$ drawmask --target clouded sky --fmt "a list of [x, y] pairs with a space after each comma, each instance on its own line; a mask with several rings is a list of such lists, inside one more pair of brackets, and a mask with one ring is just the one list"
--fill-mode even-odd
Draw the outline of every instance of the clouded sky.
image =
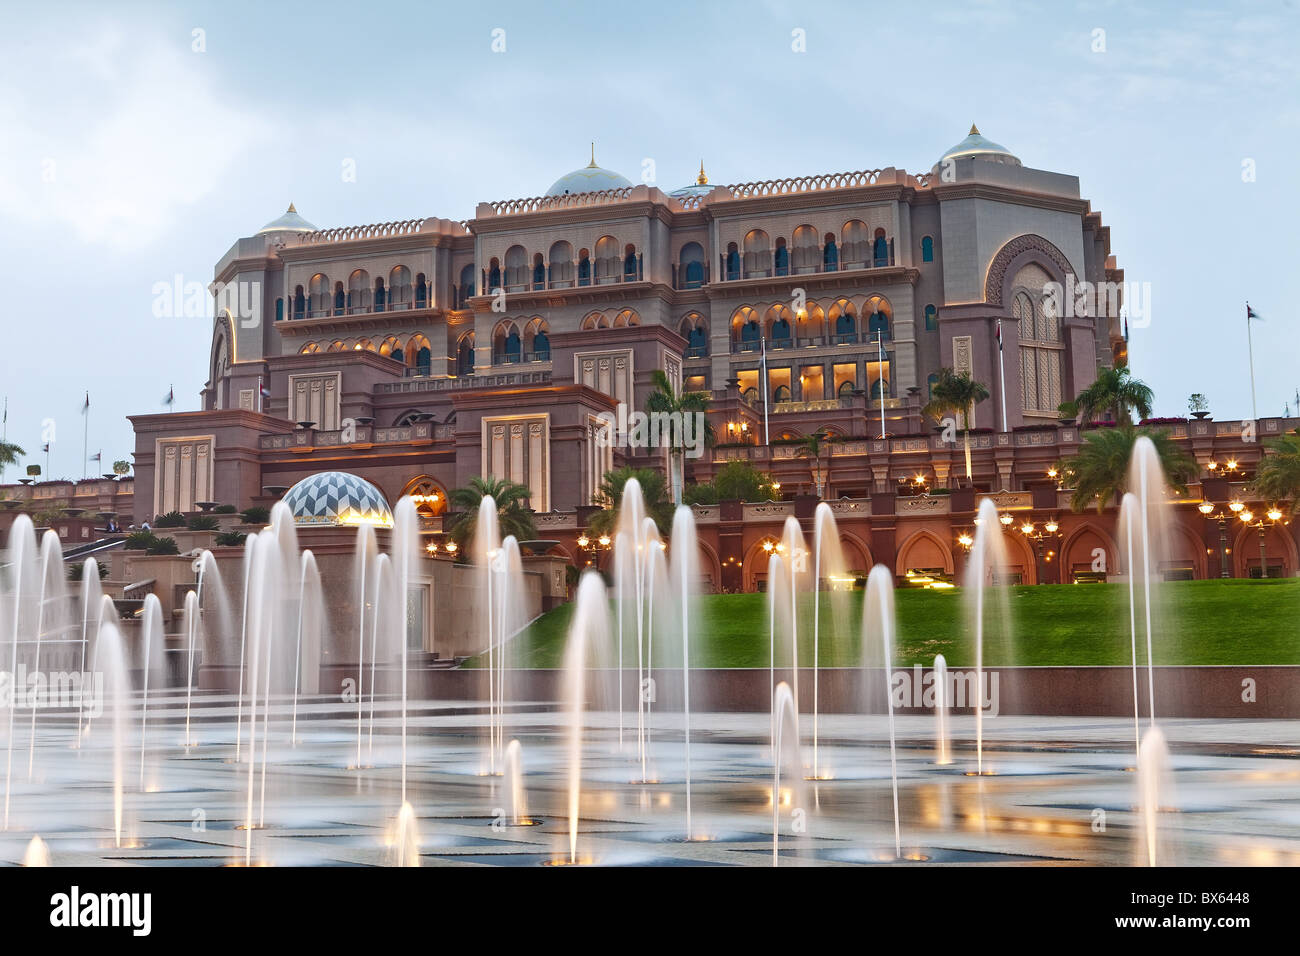
[[[973, 122], [1030, 166], [1079, 175], [1083, 193], [1101, 213], [1127, 281], [1150, 283], [1151, 326], [1132, 330], [1131, 365], [1156, 390], [1158, 415], [1185, 415], [1188, 394], [1204, 392], [1217, 419], [1250, 415], [1244, 302], [1265, 316], [1253, 329], [1259, 413], [1279, 415], [1300, 389], [1300, 240], [1294, 224], [1300, 205], [1300, 6], [1294, 0], [1236, 4], [961, 2], [909, 5], [791, 3], [242, 3], [43, 3], [8, 11], [0, 46], [0, 249], [10, 290], [0, 357], [0, 393], [8, 397], [8, 437], [44, 466], [42, 431], [53, 423], [52, 477], [81, 477], [83, 467], [81, 407], [90, 392], [89, 453], [127, 459], [135, 444], [125, 415], [155, 411], [174, 384], [178, 409], [195, 409], [206, 373], [211, 319], [153, 315], [156, 282], [211, 282], [214, 264], [238, 236], [250, 235], [292, 202], [318, 227], [426, 217], [470, 218], [476, 202], [541, 194], [558, 175], [585, 164], [592, 139], [599, 163], [637, 181], [648, 159], [664, 189], [692, 182], [702, 156], [714, 183], [892, 166], [924, 172]], [[795, 30], [805, 31], [806, 52], [792, 50]], [[492, 52], [496, 29], [504, 30], [505, 52]], [[355, 162], [355, 182], [341, 175], [346, 160]]]

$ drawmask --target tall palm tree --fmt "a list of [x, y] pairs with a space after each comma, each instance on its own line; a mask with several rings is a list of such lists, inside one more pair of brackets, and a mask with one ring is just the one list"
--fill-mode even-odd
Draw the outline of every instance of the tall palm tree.
[[[680, 414], [684, 423], [688, 416], [698, 415], [698, 421], [702, 423], [703, 434], [698, 437], [706, 444], [711, 444], [713, 439], [713, 428], [705, 416], [710, 399], [705, 392], [677, 391], [664, 371], [656, 368], [652, 373], [653, 391], [647, 396], [645, 410], [651, 414]], [[670, 447], [670, 466], [673, 502], [679, 506], [682, 502], [682, 490], [684, 482], [684, 447], [680, 444]]]
[[640, 484], [647, 515], [654, 519], [662, 537], [668, 538], [675, 509], [671, 500], [663, 473], [655, 469], [626, 466], [605, 473], [595, 498], [605, 508], [592, 516], [588, 523], [589, 530], [597, 535], [612, 534], [617, 522], [617, 515], [622, 505], [623, 494], [628, 480], [635, 478]]
[[1102, 369], [1095, 381], [1081, 392], [1076, 400], [1081, 421], [1088, 422], [1099, 412], [1109, 411], [1117, 422], [1132, 422], [1131, 411], [1136, 410], [1141, 418], [1150, 418], [1154, 400], [1152, 389], [1140, 380], [1132, 378], [1128, 367]]
[[455, 489], [450, 494], [450, 504], [460, 512], [450, 530], [451, 537], [463, 551], [473, 543], [481, 500], [490, 495], [497, 506], [498, 528], [502, 539], [511, 534], [520, 542], [536, 539], [533, 514], [527, 503], [532, 493], [527, 486], [507, 480], [488, 476], [472, 478], [467, 486]]
[[823, 450], [830, 437], [824, 429], [818, 430], [800, 439], [798, 445], [800, 457], [809, 459], [815, 486], [817, 498], [822, 498], [824, 491], [824, 471], [822, 459]]
[[969, 435], [970, 421], [975, 405], [990, 398], [990, 391], [983, 383], [973, 380], [968, 372], [957, 373], [951, 368], [940, 368], [938, 378], [931, 390], [931, 399], [922, 409], [923, 414], [938, 421], [948, 414], [960, 414], [964, 436], [966, 477], [971, 480], [973, 476]]
[[1063, 464], [1063, 481], [1073, 486], [1071, 508], [1078, 513], [1094, 503], [1100, 513], [1113, 498], [1117, 504], [1126, 490], [1129, 466], [1136, 440], [1145, 434], [1153, 443], [1168, 484], [1185, 494], [1188, 483], [1199, 474], [1199, 467], [1194, 459], [1172, 440], [1169, 430], [1140, 429], [1126, 423], [1113, 428], [1100, 428], [1087, 433], [1080, 450]]
[[26, 455], [25, 450], [16, 444], [0, 441], [0, 468], [4, 468], [13, 464], [17, 464], [19, 455]]
[[1254, 493], [1277, 504], [1291, 503], [1293, 512], [1300, 503], [1300, 430], [1264, 442], [1268, 451], [1258, 466], [1255, 479], [1251, 486]]

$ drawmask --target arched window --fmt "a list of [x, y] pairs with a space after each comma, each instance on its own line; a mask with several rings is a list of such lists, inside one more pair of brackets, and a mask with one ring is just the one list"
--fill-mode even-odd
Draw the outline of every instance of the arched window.
[[277, 297], [275, 309], [275, 321], [279, 322], [284, 319], [284, 301], [283, 297]]
[[376, 312], [382, 312], [386, 310], [389, 300], [383, 277], [377, 277], [375, 281], [374, 306]]
[[392, 308], [407, 309], [411, 307], [412, 298], [411, 277], [410, 269], [400, 265], [395, 267], [390, 271], [388, 283], [388, 303]]
[[938, 327], [937, 310], [933, 304], [929, 304], [925, 306], [924, 314], [925, 322], [925, 329], [928, 331], [937, 331]]
[[744, 274], [745, 278], [760, 277], [766, 277], [771, 275], [772, 263], [768, 234], [760, 229], [755, 229], [746, 234], [744, 241], [744, 256], [743, 260]]
[[308, 342], [301, 347], [299, 354], [314, 354], [320, 351], [318, 344], [314, 342]]
[[342, 282], [340, 281], [335, 283], [333, 295], [333, 315], [338, 316], [344, 315], [346, 310], [346, 294]]
[[858, 334], [856, 310], [851, 302], [841, 299], [833, 305], [829, 314], [832, 325], [833, 344], [855, 344], [858, 340]]
[[526, 250], [520, 245], [514, 245], [508, 249], [505, 255], [505, 290], [510, 291], [522, 291], [526, 289], [529, 281], [529, 273]]
[[760, 396], [757, 388], [753, 387], [749, 387], [743, 391], [741, 398], [747, 404], [754, 407], [759, 402]]
[[881, 339], [888, 342], [892, 337], [891, 322], [892, 310], [887, 302], [881, 296], [873, 296], [867, 303], [864, 311], [868, 317], [868, 337], [870, 342], [874, 343]]
[[929, 236], [924, 236], [921, 241], [922, 262], [932, 262], [934, 258], [933, 238]]
[[816, 230], [811, 225], [801, 225], [795, 229], [792, 235], [792, 243], [793, 247], [791, 267], [792, 274], [802, 274], [815, 273], [819, 267], [821, 253], [819, 247]]
[[489, 263], [487, 282], [487, 287], [484, 291], [484, 294], [495, 295], [497, 289], [502, 288], [502, 274], [498, 258], [493, 257]]
[[628, 244], [625, 249], [623, 264], [623, 282], [639, 281], [639, 264], [634, 245]]
[[310, 294], [310, 303], [309, 308], [311, 316], [318, 317], [327, 315], [329, 310], [330, 290], [329, 280], [322, 274], [315, 274], [311, 279], [309, 284]]
[[589, 253], [587, 249], [582, 249], [579, 254], [578, 269], [578, 286], [590, 286], [592, 279], [592, 267]]
[[691, 313], [684, 318], [679, 327], [680, 334], [687, 340], [686, 358], [700, 358], [708, 355], [708, 333], [702, 317], [697, 313]]
[[769, 309], [765, 318], [765, 323], [770, 343], [773, 348], [787, 348], [793, 346], [793, 326], [791, 320], [791, 314], [788, 308], [782, 305], [776, 305]]
[[852, 398], [855, 387], [854, 381], [846, 381], [841, 382], [837, 390], [837, 397], [841, 399]]
[[527, 325], [524, 333], [526, 360], [544, 362], [550, 360], [550, 348], [547, 322], [540, 317], [534, 317]]
[[473, 375], [475, 368], [474, 343], [475, 337], [474, 332], [470, 331], [462, 335], [458, 343], [457, 354], [457, 375], [461, 377]]
[[773, 393], [773, 399], [775, 403], [785, 403], [791, 401], [791, 390], [789, 386], [783, 384], [777, 386]]
[[780, 276], [786, 276], [790, 274], [789, 250], [785, 238], [777, 238], [774, 256], [774, 265], [775, 275]]
[[875, 232], [874, 247], [873, 252], [874, 266], [878, 268], [887, 266], [891, 264], [890, 246], [883, 229], [878, 228]]
[[[421, 273], [416, 275], [415, 288], [415, 308], [424, 308], [428, 302], [428, 285], [425, 274]], [[472, 281], [472, 270], [471, 272], [471, 283]]]
[[733, 281], [740, 278], [740, 271], [741, 261], [738, 249], [737, 244], [733, 242], [728, 245], [726, 256], [726, 277], [728, 281]]
[[534, 257], [532, 273], [532, 288], [535, 290], [542, 290], [546, 288], [546, 272], [544, 260], [541, 254], [537, 253]]
[[378, 351], [380, 355], [393, 358], [401, 362], [401, 357], [402, 351], [399, 340], [394, 336], [391, 335], [384, 338], [378, 347]]
[[933, 373], [927, 376], [927, 398], [931, 401], [933, 398], [933, 389], [938, 384], [939, 378], [938, 373]]
[[1064, 348], [1060, 331], [1059, 319], [1038, 295], [1031, 293], [1028, 289], [1041, 290], [1050, 278], [1039, 266], [1031, 265], [1024, 267], [1012, 283], [1021, 287], [1012, 297], [1012, 317], [1018, 328], [1023, 410], [1028, 413], [1054, 414], [1062, 399], [1062, 371]]
[[879, 377], [872, 382], [870, 394], [871, 399], [878, 400], [883, 397], [888, 398], [888, 394], [889, 382], [887, 377]]
[[833, 233], [827, 233], [824, 238], [822, 259], [824, 271], [837, 271], [839, 267], [839, 255], [835, 238]]
[[862, 268], [866, 266], [869, 256], [869, 247], [867, 227], [863, 221], [854, 219], [845, 223], [841, 232], [841, 241], [840, 256], [845, 269]]
[[597, 284], [617, 282], [621, 267], [621, 259], [616, 239], [609, 236], [604, 236], [597, 240], [595, 247], [595, 280]]
[[472, 262], [463, 267], [460, 273], [457, 304], [459, 308], [463, 308], [471, 297], [476, 294], [475, 267]]
[[741, 307], [734, 312], [731, 322], [733, 349], [740, 352], [758, 351], [762, 333], [758, 314], [750, 307]]
[[430, 374], [431, 368], [431, 349], [429, 340], [423, 334], [417, 333], [408, 340], [404, 354], [410, 373], [419, 376], [426, 376]]
[[615, 328], [620, 328], [640, 325], [639, 315], [635, 310], [622, 310], [616, 315], [612, 325]]
[[566, 241], [556, 241], [549, 249], [549, 287], [554, 288], [568, 288], [573, 285], [574, 269], [572, 246]]
[[681, 287], [685, 289], [693, 289], [701, 287], [704, 283], [704, 252], [702, 246], [695, 242], [689, 242], [682, 247], [679, 257], [679, 267]]
[[351, 314], [370, 311], [370, 305], [371, 293], [368, 273], [364, 270], [357, 269], [351, 273], [348, 280], [347, 311]]
[[298, 319], [304, 318], [306, 314], [306, 298], [304, 294], [303, 286], [297, 285], [295, 289], [292, 308], [293, 314], [293, 318]]
[[521, 361], [522, 347], [522, 339], [515, 323], [507, 320], [499, 324], [494, 332], [493, 339], [492, 361], [493, 365], [516, 364]]

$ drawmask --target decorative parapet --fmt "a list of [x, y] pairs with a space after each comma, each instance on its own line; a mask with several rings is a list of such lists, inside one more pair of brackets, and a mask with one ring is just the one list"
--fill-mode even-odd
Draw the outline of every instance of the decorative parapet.
[[497, 216], [560, 209], [575, 208], [629, 200], [637, 187], [630, 186], [612, 189], [578, 193], [571, 193], [555, 196], [540, 196], [480, 203], [477, 211], [479, 219], [489, 214]]
[[468, 230], [464, 223], [456, 223], [435, 218], [425, 218], [394, 221], [361, 225], [337, 227], [297, 234], [297, 244], [304, 245], [417, 235], [417, 234], [442, 232], [456, 234], [457, 229], [467, 234]]
[[994, 493], [986, 495], [980, 495], [976, 501], [976, 511], [978, 509], [980, 501], [986, 498], [992, 501], [999, 510], [1016, 510], [1033, 509], [1033, 495], [1031, 491], [1022, 491], [1014, 492], [1008, 491]]
[[946, 495], [920, 495], [916, 496], [900, 497], [895, 499], [895, 514], [903, 514], [943, 515], [951, 513], [951, 498]]
[[408, 425], [387, 427], [377, 427], [366, 425], [354, 426], [350, 429], [328, 430], [298, 430], [288, 433], [259, 435], [259, 449], [272, 451], [299, 448], [328, 448], [359, 444], [393, 444], [434, 439], [447, 439], [452, 437], [451, 426], [429, 422], [416, 422]]
[[794, 502], [784, 501], [747, 503], [743, 507], [744, 520], [782, 518], [795, 515]]
[[559, 511], [555, 512], [538, 513], [533, 515], [534, 526], [537, 531], [557, 529], [555, 530], [563, 530], [577, 527], [577, 518], [576, 511]]
[[376, 387], [379, 393], [399, 393], [458, 390], [478, 388], [511, 386], [525, 384], [551, 384], [551, 371], [536, 371], [467, 376], [458, 378], [411, 378], [400, 381], [379, 383]]

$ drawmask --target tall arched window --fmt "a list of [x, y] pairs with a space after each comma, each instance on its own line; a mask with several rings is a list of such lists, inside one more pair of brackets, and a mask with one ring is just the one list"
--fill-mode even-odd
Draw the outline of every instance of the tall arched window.
[[867, 227], [863, 221], [855, 219], [845, 223], [841, 232], [841, 238], [840, 257], [846, 269], [862, 268], [866, 266], [870, 254]]
[[744, 274], [745, 278], [770, 276], [772, 265], [768, 234], [760, 229], [755, 229], [746, 234], [744, 241]]
[[570, 288], [573, 284], [574, 268], [572, 246], [566, 241], [556, 241], [549, 249], [549, 283], [551, 288]]
[[416, 376], [429, 376], [431, 369], [431, 362], [432, 354], [429, 340], [422, 334], [417, 333], [411, 337], [407, 344], [405, 354], [408, 365]]
[[483, 294], [496, 295], [496, 290], [502, 288], [502, 274], [499, 261], [495, 256], [490, 260], [487, 275], [487, 287]]
[[815, 273], [819, 267], [821, 254], [816, 231], [811, 225], [802, 225], [795, 229], [792, 235], [792, 243], [793, 247], [791, 268], [794, 275]]
[[[415, 308], [424, 308], [428, 302], [428, 285], [425, 274], [419, 273], [416, 277], [414, 290], [415, 296]], [[471, 282], [472, 280], [472, 271], [471, 273]]]
[[524, 335], [525, 360], [542, 362], [550, 360], [550, 351], [548, 329], [548, 323], [540, 317], [534, 317], [525, 328]]
[[1012, 298], [1012, 316], [1018, 327], [1023, 410], [1027, 413], [1054, 415], [1062, 399], [1062, 370], [1064, 346], [1061, 335], [1059, 319], [1039, 296], [1023, 287], [1041, 290], [1050, 279], [1038, 266], [1026, 266], [1014, 282], [1023, 286]]
[[513, 321], [506, 320], [498, 325], [493, 336], [492, 361], [493, 365], [516, 364], [521, 361], [522, 345], [522, 338], [516, 325]]
[[852, 344], [857, 342], [857, 321], [855, 309], [851, 302], [839, 301], [832, 308], [830, 315], [833, 321], [833, 328], [834, 344]]
[[921, 241], [922, 262], [932, 262], [934, 258], [933, 238], [929, 236], [924, 236]]
[[590, 256], [588, 250], [582, 249], [579, 254], [578, 269], [578, 286], [590, 286], [592, 279], [592, 266]]
[[854, 381], [846, 381], [841, 382], [837, 390], [837, 397], [841, 399], [852, 398], [855, 387]]
[[311, 279], [309, 284], [310, 294], [310, 314], [314, 317], [324, 316], [328, 314], [330, 299], [330, 286], [328, 278], [322, 274], [315, 274]]
[[387, 291], [385, 285], [385, 280], [381, 277], [376, 277], [374, 295], [374, 309], [378, 312], [382, 312], [386, 310], [389, 300]]
[[370, 311], [370, 301], [371, 295], [368, 272], [358, 269], [351, 273], [348, 280], [347, 309], [350, 314]]
[[867, 303], [864, 311], [868, 318], [868, 331], [869, 342], [878, 342], [878, 332], [885, 342], [892, 338], [892, 310], [887, 302], [881, 296], [873, 296]]
[[741, 263], [741, 259], [736, 242], [733, 242], [728, 245], [725, 264], [726, 278], [729, 282], [740, 278]]
[[833, 233], [827, 233], [824, 238], [823, 252], [822, 259], [824, 271], [837, 271], [839, 267], [839, 255], [835, 238]]
[[296, 285], [292, 306], [293, 318], [298, 319], [304, 318], [306, 314], [307, 302], [302, 285]]
[[617, 282], [621, 267], [621, 258], [617, 242], [613, 237], [605, 236], [597, 240], [595, 247], [595, 280], [597, 284]]
[[939, 378], [938, 373], [933, 373], [927, 376], [927, 396], [929, 400], [933, 400], [933, 389], [938, 384]]
[[535, 290], [542, 290], [546, 288], [546, 272], [545, 265], [542, 254], [537, 252], [534, 256], [532, 275], [532, 288]]
[[731, 323], [733, 348], [739, 352], [745, 352], [757, 350], [762, 336], [762, 330], [759, 323], [759, 315], [750, 307], [741, 307], [734, 312]]
[[527, 287], [529, 280], [529, 273], [526, 250], [520, 245], [514, 245], [508, 249], [505, 255], [505, 291], [524, 291]]
[[333, 314], [336, 316], [344, 315], [346, 310], [346, 295], [342, 281], [335, 282], [333, 297]]
[[680, 334], [687, 340], [686, 358], [700, 358], [708, 355], [708, 334], [702, 317], [697, 313], [692, 312], [683, 319], [679, 327]]
[[793, 326], [791, 320], [791, 314], [788, 308], [782, 305], [775, 305], [769, 309], [765, 318], [770, 343], [772, 348], [790, 348], [793, 344]]
[[891, 260], [889, 244], [883, 229], [878, 228], [875, 232], [873, 254], [874, 266], [878, 268], [887, 266], [891, 264]]
[[625, 247], [623, 263], [623, 282], [639, 281], [639, 266], [637, 254], [634, 246], [630, 244]]
[[475, 340], [474, 332], [470, 331], [461, 336], [457, 349], [457, 375], [461, 377], [473, 375], [475, 368], [474, 344]]
[[275, 321], [279, 322], [284, 319], [284, 297], [277, 297], [275, 309]]
[[410, 308], [412, 299], [411, 272], [407, 267], [399, 265], [395, 267], [390, 271], [388, 283], [389, 299], [389, 305], [394, 308], [406, 309]]
[[789, 386], [783, 384], [777, 386], [773, 393], [773, 399], [775, 403], [786, 403], [791, 401], [791, 390]]
[[785, 238], [777, 238], [774, 254], [774, 270], [776, 276], [788, 276], [790, 272], [789, 250]]
[[683, 246], [679, 255], [679, 271], [681, 287], [685, 289], [691, 289], [700, 288], [704, 283], [704, 252], [700, 243], [694, 242], [688, 242]]
[[932, 304], [927, 304], [924, 311], [925, 329], [928, 331], [938, 331], [937, 308]]
[[475, 266], [472, 262], [462, 268], [459, 279], [458, 297], [457, 308], [463, 308], [471, 297], [476, 294], [476, 285]]

